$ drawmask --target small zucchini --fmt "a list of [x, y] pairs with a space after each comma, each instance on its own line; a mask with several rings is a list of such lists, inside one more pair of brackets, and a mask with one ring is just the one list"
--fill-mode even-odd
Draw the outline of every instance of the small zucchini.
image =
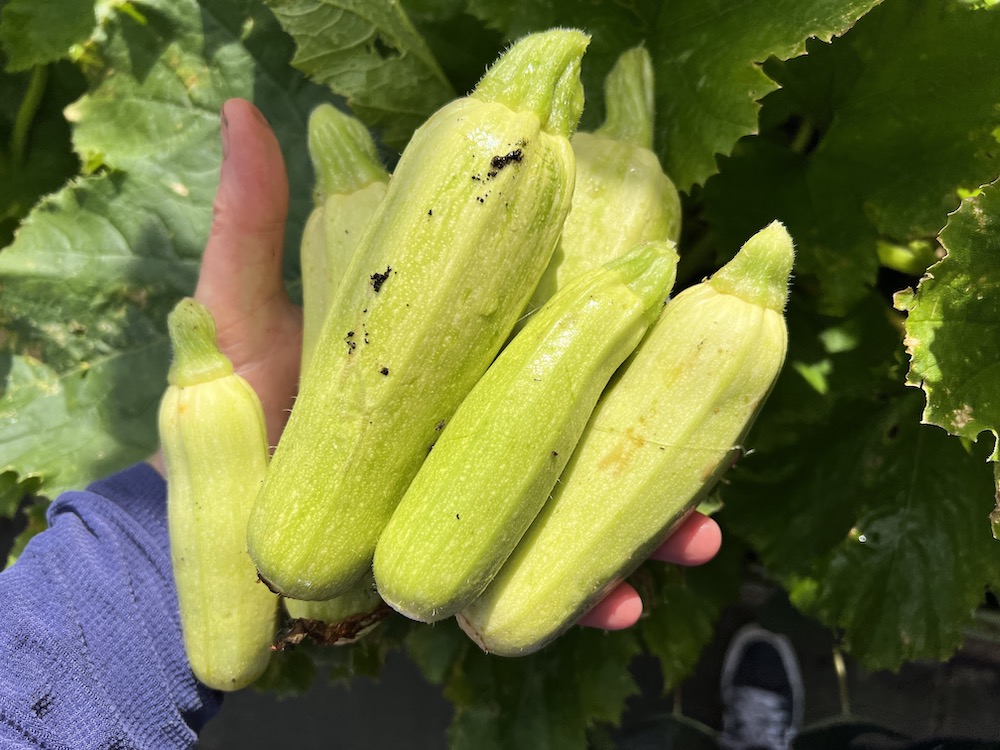
[[636, 47], [622, 54], [605, 80], [606, 120], [594, 132], [577, 132], [571, 140], [577, 164], [574, 201], [557, 248], [529, 303], [528, 312], [536, 310], [563, 285], [577, 275], [622, 255], [641, 242], [652, 240], [678, 240], [681, 226], [681, 206], [678, 191], [663, 171], [657, 156], [652, 150], [654, 118], [654, 84], [652, 63], [646, 48]]
[[381, 163], [372, 136], [360, 121], [329, 104], [321, 104], [312, 111], [308, 125], [308, 146], [316, 177], [315, 206], [306, 223], [300, 249], [303, 307], [303, 373], [307, 367], [329, 304], [358, 243], [364, 228], [386, 191], [389, 175]]
[[486, 651], [511, 657], [538, 650], [568, 628], [646, 558], [670, 530], [706, 494], [726, 468], [775, 381], [785, 357], [787, 337], [783, 312], [793, 257], [792, 240], [781, 225], [775, 222], [751, 238], [733, 259], [708, 280], [687, 289], [672, 299], [626, 366], [602, 397], [552, 496], [503, 567], [480, 597], [459, 614], [460, 626]]
[[374, 559], [374, 574], [382, 599], [410, 619], [431, 622], [453, 615], [479, 594], [496, 573], [548, 497], [577, 442], [598, 397], [617, 368], [633, 350], [661, 310], [675, 278], [677, 255], [671, 242], [646, 243], [620, 259], [578, 277], [554, 296], [508, 344], [458, 408], [393, 514], [378, 543]]
[[561, 29], [527, 36], [508, 49], [486, 73], [472, 93], [445, 106], [418, 129], [399, 160], [384, 197], [367, 226], [330, 307], [288, 423], [279, 442], [248, 526], [249, 549], [262, 578], [278, 592], [297, 599], [328, 599], [347, 590], [369, 569], [377, 539], [437, 436], [439, 424], [447, 420], [498, 353], [551, 257], [572, 198], [575, 165], [569, 140], [584, 104], [578, 69], [590, 38], [580, 31]]
[[267, 465], [269, 449], [261, 404], [251, 386], [233, 371], [232, 364], [217, 348], [214, 321], [206, 308], [188, 297], [179, 302], [167, 320], [174, 358], [159, 411], [159, 434], [165, 459], [167, 478], [169, 540], [184, 642], [189, 661], [196, 677], [211, 688], [232, 691], [252, 683], [266, 668], [276, 627], [279, 599], [258, 581], [256, 570], [246, 550], [246, 527], [252, 503], [261, 485]]

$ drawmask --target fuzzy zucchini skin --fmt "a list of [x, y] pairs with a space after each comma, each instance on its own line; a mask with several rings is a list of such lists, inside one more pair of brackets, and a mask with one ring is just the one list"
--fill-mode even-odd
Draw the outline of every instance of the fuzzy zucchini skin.
[[269, 452], [263, 413], [257, 395], [216, 347], [214, 323], [208, 311], [192, 299], [183, 299], [169, 316], [169, 328], [175, 356], [159, 411], [159, 433], [166, 464], [170, 548], [186, 653], [196, 677], [211, 688], [228, 691], [240, 689], [254, 681], [268, 665], [278, 610], [278, 598], [257, 580], [257, 572], [246, 550], [245, 532], [252, 502], [264, 478]]
[[374, 557], [375, 580], [383, 600], [410, 619], [431, 622], [452, 616], [479, 594], [497, 572], [548, 497], [577, 442], [596, 401], [615, 370], [634, 349], [663, 306], [675, 278], [677, 255], [671, 242], [644, 244], [623, 258], [578, 277], [551, 300], [507, 346], [461, 404], [408, 489], [381, 536]]
[[576, 276], [622, 255], [641, 242], [653, 240], [679, 240], [682, 211], [678, 192], [653, 151], [654, 101], [653, 67], [648, 51], [639, 46], [622, 54], [605, 80], [606, 120], [594, 133], [578, 132], [571, 138], [577, 165], [574, 201], [557, 248], [529, 303], [528, 312], [539, 309], [556, 291]]
[[485, 651], [508, 656], [524, 655], [540, 649], [571, 626], [625, 576], [634, 570], [720, 477], [767, 396], [783, 364], [788, 339], [783, 313], [793, 254], [791, 238], [776, 222], [756, 235], [713, 278], [683, 291], [668, 305], [622, 373], [603, 395], [554, 493], [503, 568], [480, 597], [458, 615], [461, 626]]
[[327, 599], [345, 591], [369, 569], [377, 539], [438, 434], [438, 425], [447, 420], [499, 351], [550, 258], [571, 201], [575, 164], [569, 139], [583, 105], [578, 68], [589, 38], [579, 31], [560, 30], [528, 36], [511, 47], [486, 74], [473, 93], [442, 108], [416, 132], [397, 165], [386, 194], [367, 227], [329, 310], [315, 352], [248, 525], [249, 549], [261, 575], [276, 591], [301, 600]]

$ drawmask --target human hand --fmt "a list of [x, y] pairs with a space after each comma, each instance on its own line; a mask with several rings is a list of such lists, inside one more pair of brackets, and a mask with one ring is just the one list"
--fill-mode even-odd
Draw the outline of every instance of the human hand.
[[[220, 349], [232, 360], [234, 369], [250, 383], [262, 401], [271, 446], [276, 445], [296, 395], [301, 350], [302, 314], [287, 295], [282, 276], [283, 247], [288, 207], [288, 181], [283, 158], [275, 135], [257, 108], [245, 100], [231, 99], [223, 105], [221, 120], [223, 159], [212, 224], [194, 296], [210, 310], [216, 322]], [[722, 544], [718, 524], [696, 512], [687, 518], [653, 555], [654, 559], [685, 565], [698, 565], [712, 558]], [[623, 582], [580, 621], [583, 625], [605, 629], [620, 629], [633, 625], [643, 610], [640, 597], [633, 587]], [[163, 472], [157, 457], [151, 462]]]

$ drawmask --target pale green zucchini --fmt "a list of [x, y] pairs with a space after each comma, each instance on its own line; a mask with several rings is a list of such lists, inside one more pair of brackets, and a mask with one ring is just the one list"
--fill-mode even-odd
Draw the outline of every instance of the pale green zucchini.
[[[304, 327], [303, 331], [302, 372], [306, 371], [331, 300], [353, 255], [364, 229], [386, 192], [389, 175], [382, 165], [370, 133], [360, 121], [328, 104], [322, 104], [311, 113], [308, 129], [308, 145], [317, 180], [315, 194], [317, 204], [309, 218], [304, 231], [300, 255], [302, 276]], [[284, 598], [285, 609], [293, 619], [316, 621], [333, 625], [373, 613], [385, 605], [376, 592], [373, 576], [369, 573], [343, 593], [330, 599], [313, 601]], [[337, 643], [352, 643], [371, 629], [366, 628]]]
[[431, 622], [453, 615], [482, 591], [506, 559], [551, 492], [608, 380], [639, 342], [664, 305], [675, 277], [677, 255], [671, 242], [646, 243], [620, 259], [579, 276], [554, 296], [508, 344], [458, 408], [393, 514], [378, 543], [374, 558], [375, 579], [383, 600], [411, 619]]
[[459, 615], [460, 626], [486, 651], [511, 656], [532, 653], [567, 629], [641, 563], [719, 478], [769, 393], [785, 358], [787, 337], [783, 313], [793, 256], [792, 241], [782, 226], [775, 222], [750, 239], [732, 260], [707, 281], [686, 289], [670, 301], [624, 370], [603, 395], [554, 493], [486, 591]]
[[386, 194], [369, 223], [332, 303], [312, 359], [248, 525], [248, 544], [261, 576], [277, 591], [297, 599], [325, 599], [344, 592], [369, 569], [377, 538], [436, 438], [439, 430], [500, 350], [550, 258], [572, 197], [574, 162], [569, 139], [583, 106], [578, 67], [590, 38], [577, 30], [558, 30], [527, 36], [508, 49], [469, 95], [442, 108], [415, 133], [397, 165]]
[[577, 165], [573, 203], [558, 245], [528, 307], [529, 312], [536, 310], [564, 284], [579, 274], [620, 256], [641, 242], [652, 240], [679, 240], [682, 213], [678, 191], [663, 171], [657, 156], [652, 150], [654, 118], [654, 76], [650, 55], [642, 46], [623, 52], [605, 80], [606, 120], [595, 132], [578, 132], [571, 138]]
[[169, 541], [185, 648], [194, 674], [205, 684], [219, 690], [236, 690], [254, 682], [268, 664], [278, 610], [278, 598], [257, 580], [257, 572], [246, 550], [246, 528], [252, 502], [264, 478], [269, 452], [263, 413], [257, 395], [245, 380], [233, 372], [231, 362], [217, 349], [214, 323], [208, 310], [190, 298], [180, 301], [167, 319], [174, 357], [159, 411], [159, 433], [167, 471]]
[[372, 136], [360, 121], [329, 104], [322, 104], [313, 110], [308, 121], [308, 145], [316, 180], [314, 195], [316, 204], [304, 228], [300, 249], [303, 307], [303, 346], [302, 371], [306, 370], [329, 304], [358, 243], [364, 228], [386, 191], [389, 175], [381, 163]]

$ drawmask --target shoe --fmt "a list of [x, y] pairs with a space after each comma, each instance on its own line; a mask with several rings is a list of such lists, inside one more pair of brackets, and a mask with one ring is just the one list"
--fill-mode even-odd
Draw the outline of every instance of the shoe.
[[801, 726], [804, 701], [804, 689], [797, 659], [788, 638], [749, 624], [739, 630], [729, 645], [724, 660], [720, 684], [723, 709], [723, 725], [718, 745], [725, 750], [789, 750]]

